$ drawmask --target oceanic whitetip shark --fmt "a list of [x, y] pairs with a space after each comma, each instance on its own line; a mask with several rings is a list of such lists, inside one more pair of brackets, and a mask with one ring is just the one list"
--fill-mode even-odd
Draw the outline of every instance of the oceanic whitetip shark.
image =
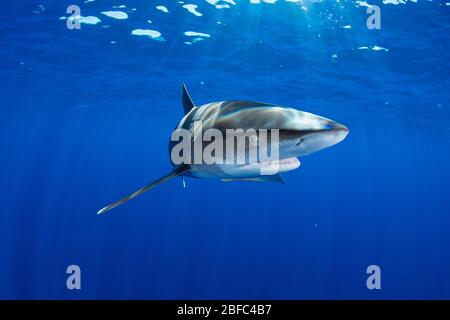
[[[293, 170], [301, 166], [298, 158], [313, 153], [341, 142], [348, 135], [348, 128], [343, 125], [323, 117], [291, 108], [264, 103], [245, 101], [231, 101], [215, 102], [197, 106], [193, 102], [184, 84], [182, 88], [182, 101], [185, 114], [174, 131], [185, 129], [190, 136], [190, 142], [194, 142], [205, 130], [212, 129], [223, 133], [226, 140], [225, 131], [230, 129], [241, 130], [255, 129], [257, 136], [260, 129], [277, 130], [277, 159], [264, 162], [261, 157], [257, 157], [257, 161], [253, 163], [229, 163], [224, 161], [215, 163], [195, 162], [174, 163], [172, 156], [173, 171], [146, 186], [98, 211], [98, 214], [102, 214], [135, 197], [173, 178], [180, 176], [187, 176], [199, 178], [216, 178], [225, 181], [239, 180], [244, 181], [269, 182], [285, 182], [280, 173]], [[269, 175], [263, 174], [261, 168], [268, 165], [276, 166], [277, 170]], [[169, 152], [171, 156], [177, 144], [172, 138], [169, 144]], [[210, 138], [209, 142], [202, 141], [200, 147], [202, 152], [214, 140]], [[239, 150], [245, 153], [244, 158], [248, 160], [250, 144]], [[196, 128], [197, 123], [201, 123], [201, 129]], [[228, 146], [229, 141], [223, 143]]]

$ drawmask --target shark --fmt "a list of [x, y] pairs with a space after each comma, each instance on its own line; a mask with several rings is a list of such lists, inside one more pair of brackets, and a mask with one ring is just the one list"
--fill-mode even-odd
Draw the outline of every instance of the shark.
[[[182, 129], [188, 132], [192, 144], [205, 130], [212, 129], [222, 133], [228, 130], [247, 130], [252, 129], [277, 130], [277, 159], [256, 157], [256, 161], [250, 163], [248, 155], [252, 147], [250, 143], [245, 145], [245, 147], [235, 152], [244, 152], [244, 163], [230, 163], [225, 161], [213, 163], [197, 162], [175, 163], [171, 156], [172, 171], [167, 174], [121, 199], [112, 203], [98, 211], [97, 214], [103, 214], [116, 207], [176, 177], [211, 178], [219, 179], [223, 181], [244, 181], [285, 183], [282, 173], [294, 170], [300, 167], [300, 158], [332, 146], [344, 140], [348, 134], [349, 130], [346, 126], [324, 117], [290, 107], [258, 102], [237, 100], [214, 102], [201, 105], [195, 105], [185, 85], [182, 83], [182, 102], [184, 114], [174, 131]], [[262, 168], [270, 166], [277, 168], [272, 174], [263, 173]], [[172, 138], [169, 142], [169, 155], [176, 147], [177, 143]], [[211, 142], [202, 141], [200, 145], [201, 151], [205, 150]], [[256, 133], [256, 147], [258, 144], [258, 133]], [[197, 123], [201, 123], [202, 128], [198, 129]], [[225, 141], [225, 145], [229, 145], [229, 141]], [[275, 149], [269, 148], [270, 152]], [[225, 138], [229, 137], [224, 134]]]

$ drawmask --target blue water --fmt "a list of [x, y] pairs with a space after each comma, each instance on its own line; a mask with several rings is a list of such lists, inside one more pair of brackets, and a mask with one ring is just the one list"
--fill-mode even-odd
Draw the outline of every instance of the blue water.
[[[247, 299], [450, 298], [450, 6], [439, 0], [386, 4], [368, 1], [381, 7], [381, 30], [368, 30], [366, 8], [351, 1], [316, 1], [286, 2], [252, 4], [243, 0], [220, 9], [203, 0], [189, 0], [203, 16], [193, 15], [175, 1], [44, 1], [20, 1], [3, 4], [0, 16], [0, 151], [0, 299], [43, 298]], [[302, 159], [302, 167], [285, 175], [286, 185], [230, 182], [187, 178], [185, 189], [179, 177], [104, 215], [96, 216], [98, 209], [171, 171], [167, 146], [171, 131], [183, 115], [179, 89], [185, 81], [196, 104], [233, 99], [260, 101], [290, 106], [336, 120], [350, 128], [350, 133], [342, 143]], [[81, 30], [68, 30], [64, 18], [69, 4], [79, 4], [82, 16], [94, 16], [102, 20], [96, 24], [81, 24]], [[373, 263], [381, 267], [381, 290], [366, 289], [366, 268]], [[75, 264], [81, 268], [81, 290], [66, 289], [66, 267]], [[100, 13], [109, 10], [124, 11], [129, 19], [118, 20]], [[160, 32], [157, 37], [131, 35], [136, 28]], [[198, 37], [185, 36], [186, 30], [209, 34]], [[156, 5], [166, 5], [168, 13], [155, 9]]]

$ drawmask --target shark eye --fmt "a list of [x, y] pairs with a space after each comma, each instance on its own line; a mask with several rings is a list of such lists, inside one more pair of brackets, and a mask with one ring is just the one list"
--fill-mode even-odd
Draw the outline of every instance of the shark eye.
[[297, 145], [297, 146], [300, 145], [304, 142], [304, 138], [303, 137], [299, 139]]

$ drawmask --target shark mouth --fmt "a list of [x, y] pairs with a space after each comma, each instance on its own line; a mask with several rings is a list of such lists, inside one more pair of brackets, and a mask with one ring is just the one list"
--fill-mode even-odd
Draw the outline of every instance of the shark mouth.
[[297, 169], [301, 164], [298, 158], [292, 157], [294, 158], [290, 158], [278, 160], [271, 160], [264, 162], [263, 161], [260, 165], [263, 170], [275, 171], [279, 173], [285, 172]]

